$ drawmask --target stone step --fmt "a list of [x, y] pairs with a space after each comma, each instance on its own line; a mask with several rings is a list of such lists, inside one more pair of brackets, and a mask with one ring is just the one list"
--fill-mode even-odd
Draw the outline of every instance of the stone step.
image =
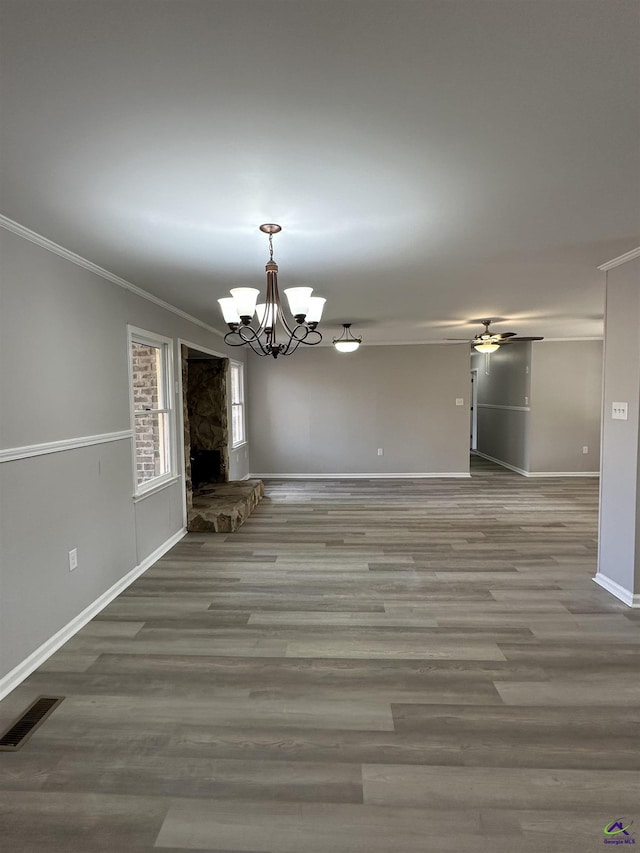
[[198, 494], [193, 495], [193, 506], [188, 515], [188, 531], [208, 531], [220, 533], [231, 533], [240, 527], [264, 495], [264, 485], [262, 480], [247, 480], [210, 484], [202, 487]]

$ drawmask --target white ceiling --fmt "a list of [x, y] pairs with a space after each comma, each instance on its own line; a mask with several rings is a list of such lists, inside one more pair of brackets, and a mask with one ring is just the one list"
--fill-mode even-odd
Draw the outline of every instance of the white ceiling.
[[284, 0], [1, 0], [2, 27], [1, 126], [1, 205], [3, 214], [222, 330], [216, 299], [238, 284], [263, 287], [266, 238], [257, 230], [260, 222], [280, 222], [284, 231], [274, 239], [281, 288], [305, 283], [328, 299], [323, 328], [332, 335], [348, 320], [367, 342], [435, 341], [482, 331], [472, 323], [486, 317], [502, 318], [496, 329], [549, 337], [586, 337], [602, 335], [603, 279], [596, 266], [640, 245], [640, 3], [627, 0]]

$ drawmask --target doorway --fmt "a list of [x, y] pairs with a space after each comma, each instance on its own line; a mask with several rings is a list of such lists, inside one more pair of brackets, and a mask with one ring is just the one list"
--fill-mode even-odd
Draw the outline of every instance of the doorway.
[[204, 487], [217, 483], [227, 483], [229, 475], [227, 384], [228, 358], [181, 343], [184, 463], [185, 473], [185, 505], [187, 524], [193, 507], [193, 499]]
[[474, 368], [470, 370], [471, 376], [470, 407], [470, 449], [472, 453], [477, 450], [478, 442], [477, 400], [478, 380], [478, 369]]

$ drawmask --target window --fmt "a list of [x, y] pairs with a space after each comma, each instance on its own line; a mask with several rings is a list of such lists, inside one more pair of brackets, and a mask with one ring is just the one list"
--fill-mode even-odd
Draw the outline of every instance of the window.
[[230, 366], [231, 404], [231, 425], [232, 447], [245, 443], [246, 439], [245, 432], [244, 401], [244, 375], [242, 363], [231, 361]]
[[135, 442], [134, 455], [135, 490], [137, 495], [146, 492], [173, 476], [173, 438], [171, 400], [171, 367], [172, 345], [170, 340], [137, 330], [130, 330], [130, 369], [133, 425]]

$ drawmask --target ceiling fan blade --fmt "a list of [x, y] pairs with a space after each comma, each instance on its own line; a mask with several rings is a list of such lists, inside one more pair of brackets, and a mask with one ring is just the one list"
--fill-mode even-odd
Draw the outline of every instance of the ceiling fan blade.
[[535, 341], [544, 340], [544, 337], [522, 337], [516, 336], [504, 341], [505, 344], [514, 342], [518, 342]]
[[496, 333], [495, 337], [502, 339], [510, 338], [518, 336], [517, 335], [517, 333], [509, 332], [505, 332], [507, 333]]
[[471, 339], [465, 338], [466, 339], [456, 338], [447, 338], [444, 340], [453, 341], [457, 341], [470, 342]]

